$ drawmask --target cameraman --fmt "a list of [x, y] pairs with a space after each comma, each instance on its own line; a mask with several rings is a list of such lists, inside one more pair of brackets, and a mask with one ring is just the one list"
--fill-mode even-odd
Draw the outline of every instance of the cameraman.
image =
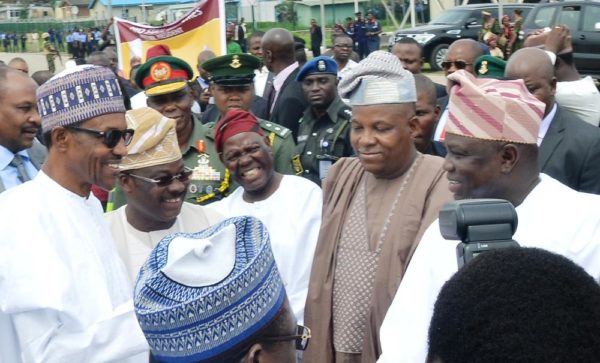
[[[445, 140], [448, 151], [443, 168], [448, 172], [449, 186], [456, 199], [483, 198], [498, 198], [508, 200], [516, 207], [520, 226], [513, 237], [521, 246], [542, 248], [567, 257], [580, 265], [597, 280], [600, 276], [600, 196], [576, 192], [548, 176], [539, 173], [537, 136], [545, 105], [529, 93], [522, 80], [508, 81], [477, 79], [462, 70], [448, 76], [449, 81], [454, 82], [450, 90], [449, 113]], [[434, 303], [441, 287], [458, 269], [455, 251], [456, 242], [443, 240], [437, 220], [428, 228], [416, 250], [381, 328], [381, 344], [383, 353], [378, 362], [424, 362], [427, 354], [427, 334]]]

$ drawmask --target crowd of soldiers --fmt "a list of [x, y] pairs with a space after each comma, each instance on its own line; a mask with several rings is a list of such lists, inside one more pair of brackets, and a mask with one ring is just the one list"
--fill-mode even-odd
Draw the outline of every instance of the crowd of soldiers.
[[[132, 73], [126, 78], [117, 70], [115, 46], [86, 54], [86, 64], [68, 66], [62, 73], [31, 78], [15, 65], [0, 66], [0, 359], [10, 362], [298, 362], [493, 362], [598, 361], [600, 354], [600, 95], [591, 78], [581, 76], [565, 50], [570, 46], [570, 29], [560, 25], [549, 31], [542, 48], [524, 45], [507, 61], [485, 54], [479, 42], [464, 38], [451, 44], [443, 68], [448, 84], [436, 84], [422, 72], [421, 46], [411, 38], [399, 41], [390, 52], [372, 49], [368, 37], [379, 36], [371, 17], [366, 23], [358, 13], [358, 20], [334, 38], [330, 55], [317, 56], [299, 65], [296, 41], [290, 32], [279, 27], [249, 35], [246, 53], [217, 55], [210, 49], [199, 50], [196, 64], [190, 65], [163, 44], [152, 45], [142, 59], [131, 59]], [[519, 223], [514, 238], [521, 247], [484, 253], [459, 269], [454, 242], [442, 238], [438, 213], [448, 201], [479, 198], [504, 199], [514, 206]], [[350, 59], [355, 45], [361, 62]]]

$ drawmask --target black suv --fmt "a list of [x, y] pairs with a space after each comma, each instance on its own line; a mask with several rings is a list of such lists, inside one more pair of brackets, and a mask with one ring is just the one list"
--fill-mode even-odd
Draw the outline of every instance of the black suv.
[[[482, 16], [481, 12], [484, 10], [488, 11], [499, 21], [499, 5], [497, 4], [479, 4], [460, 6], [445, 10], [436, 18], [427, 24], [411, 28], [399, 30], [390, 39], [389, 46], [391, 47], [395, 42], [404, 37], [413, 37], [422, 45], [423, 51], [423, 56], [430, 65], [432, 70], [441, 70], [441, 64], [445, 59], [449, 45], [459, 39], [465, 38], [478, 39], [478, 34], [482, 25]], [[535, 4], [502, 4], [503, 14], [507, 14], [513, 17], [513, 11], [520, 8], [524, 19]]]
[[523, 30], [526, 34], [537, 29], [550, 28], [555, 25], [563, 24], [568, 26], [571, 30], [574, 60], [577, 68], [581, 73], [588, 74], [596, 76], [600, 76], [600, 1], [566, 1], [562, 2], [540, 3], [532, 10], [526, 18], [523, 25]]

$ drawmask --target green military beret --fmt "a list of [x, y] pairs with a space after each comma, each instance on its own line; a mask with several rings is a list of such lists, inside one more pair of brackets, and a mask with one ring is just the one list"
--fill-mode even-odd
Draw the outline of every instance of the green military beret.
[[499, 58], [489, 55], [484, 55], [477, 58], [474, 65], [475, 72], [478, 78], [484, 78], [503, 79], [504, 75], [505, 67], [507, 62]]
[[234, 86], [250, 84], [253, 82], [254, 76], [254, 70], [260, 68], [261, 64], [261, 60], [254, 56], [247, 54], [229, 54], [222, 56], [213, 58], [204, 62], [201, 66], [209, 73], [211, 82], [225, 86]]

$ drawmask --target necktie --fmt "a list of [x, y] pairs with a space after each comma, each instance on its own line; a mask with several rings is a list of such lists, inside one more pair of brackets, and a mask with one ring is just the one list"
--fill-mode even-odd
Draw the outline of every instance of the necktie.
[[273, 109], [276, 91], [272, 82], [270, 84], [268, 98], [268, 111], [269, 117], [271, 116], [272, 110]]
[[14, 157], [12, 160], [9, 165], [10, 165], [16, 168], [18, 173], [18, 177], [21, 182], [25, 182], [30, 180], [30, 178], [27, 173], [21, 156], [17, 154], [16, 153]]

